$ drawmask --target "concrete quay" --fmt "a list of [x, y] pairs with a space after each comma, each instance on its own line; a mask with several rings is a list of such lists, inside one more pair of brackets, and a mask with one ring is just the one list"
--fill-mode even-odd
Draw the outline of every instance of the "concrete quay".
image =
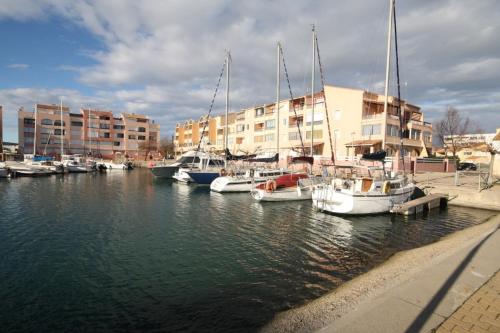
[[414, 180], [417, 186], [424, 190], [427, 194], [436, 193], [448, 194], [450, 199], [448, 205], [454, 205], [475, 208], [500, 211], [500, 184], [497, 180], [492, 187], [482, 190], [479, 189], [479, 174], [471, 173], [462, 174], [458, 180], [458, 185], [455, 185], [455, 173], [442, 173], [434, 172], [432, 173], [418, 173], [414, 175]]
[[[367, 273], [356, 278], [328, 294], [301, 307], [287, 311], [278, 315], [262, 329], [265, 332], [433, 332], [437, 329], [443, 332], [484, 332], [499, 332], [496, 329], [500, 315], [498, 307], [498, 281], [496, 277], [500, 269], [500, 215], [496, 215], [484, 223], [455, 233], [444, 238], [440, 241], [423, 247], [398, 253], [385, 263]], [[488, 281], [496, 287], [497, 293], [485, 294], [482, 288]], [[491, 311], [483, 313], [476, 311], [481, 306]], [[468, 305], [469, 301], [476, 301], [477, 305]], [[469, 323], [463, 325], [459, 322]]]

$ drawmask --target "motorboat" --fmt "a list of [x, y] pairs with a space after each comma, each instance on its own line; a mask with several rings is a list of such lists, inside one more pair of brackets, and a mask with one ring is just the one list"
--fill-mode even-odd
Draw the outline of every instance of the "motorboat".
[[266, 182], [271, 179], [275, 179], [283, 175], [291, 173], [284, 169], [251, 168], [246, 171], [244, 175], [233, 175], [221, 176], [215, 179], [210, 185], [210, 190], [217, 192], [249, 192], [257, 185]]
[[[313, 186], [312, 193], [313, 206], [318, 210], [334, 214], [349, 215], [360, 215], [386, 213], [395, 205], [403, 203], [409, 200], [415, 189], [415, 184], [409, 181], [406, 175], [383, 170], [364, 166], [350, 166], [350, 171], [341, 176], [334, 177], [327, 183], [318, 184]], [[364, 169], [367, 172], [359, 172]]]
[[164, 164], [160, 164], [152, 167], [151, 170], [154, 176], [161, 178], [173, 178], [174, 174], [182, 167], [189, 167], [199, 163], [201, 158], [207, 153], [199, 151], [192, 150], [185, 153], [174, 163], [168, 165]]
[[64, 166], [60, 163], [55, 162], [53, 157], [49, 156], [40, 156], [25, 154], [24, 157], [24, 164], [34, 167], [44, 169], [49, 171], [52, 173], [61, 174], [65, 172]]
[[6, 178], [10, 177], [10, 169], [5, 166], [5, 163], [0, 163], [0, 178]]
[[78, 154], [72, 155], [63, 155], [62, 163], [65, 168], [71, 173], [81, 173], [92, 172], [97, 170], [97, 165], [95, 161], [89, 160], [87, 161], [83, 156]]
[[188, 167], [182, 167], [174, 174], [173, 178], [181, 182], [189, 183], [194, 182], [199, 184], [203, 184], [208, 185], [216, 178], [220, 175], [220, 171], [224, 164], [224, 160], [218, 156], [206, 153], [201, 154], [199, 159], [195, 156], [196, 160], [200, 161], [197, 163], [193, 163]]
[[6, 162], [6, 166], [10, 171], [11, 175], [15, 177], [26, 176], [34, 177], [39, 176], [46, 176], [54, 173], [50, 170], [33, 165], [31, 165], [21, 162], [10, 161]]
[[305, 182], [301, 183], [302, 180], [310, 180], [309, 174], [305, 173], [292, 173], [280, 176], [275, 179], [270, 179], [263, 183], [258, 184], [251, 190], [251, 194], [254, 199], [258, 201], [286, 201], [307, 200], [311, 200], [311, 182]]
[[117, 163], [110, 161], [112, 162], [105, 162], [102, 164], [106, 167], [106, 171], [118, 171], [129, 170], [133, 170], [133, 167], [132, 162], [129, 161], [121, 163]]

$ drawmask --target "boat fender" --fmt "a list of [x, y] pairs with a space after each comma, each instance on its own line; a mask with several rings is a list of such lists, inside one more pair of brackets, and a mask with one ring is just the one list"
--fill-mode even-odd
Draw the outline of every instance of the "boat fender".
[[390, 183], [387, 181], [386, 180], [383, 184], [383, 193], [387, 194], [388, 192], [389, 194], [390, 188]]
[[221, 177], [226, 176], [226, 171], [224, 168], [220, 170], [220, 176], [223, 176]]
[[266, 192], [270, 193], [274, 191], [276, 188], [276, 182], [273, 180], [268, 180], [266, 183]]

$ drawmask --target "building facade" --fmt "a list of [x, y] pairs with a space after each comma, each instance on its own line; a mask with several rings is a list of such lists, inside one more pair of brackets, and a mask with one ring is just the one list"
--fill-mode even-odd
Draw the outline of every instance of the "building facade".
[[54, 156], [58, 156], [62, 154], [77, 154], [88, 155], [110, 159], [118, 157], [126, 157], [140, 159], [159, 150], [160, 136], [160, 126], [146, 116], [142, 115], [125, 113], [115, 116], [111, 111], [83, 108], [77, 113], [71, 113], [69, 107], [56, 105], [36, 104], [34, 111], [27, 111], [22, 108], [18, 111], [19, 148], [23, 154], [40, 154]]
[[[231, 113], [228, 117], [228, 132], [227, 145], [232, 154], [245, 153], [257, 153], [263, 151], [275, 151], [279, 150], [281, 157], [302, 153], [301, 137], [305, 152], [309, 156], [312, 150], [315, 157], [328, 159], [334, 150], [336, 157], [353, 156], [385, 149], [391, 157], [399, 151], [400, 143], [400, 121], [397, 115], [397, 106], [401, 105], [403, 143], [405, 156], [420, 156], [429, 154], [432, 149], [432, 125], [424, 121], [423, 113], [419, 107], [389, 96], [388, 112], [384, 114], [384, 96], [362, 90], [329, 86], [325, 86], [325, 93], [319, 92], [311, 96], [304, 96], [289, 100], [280, 100], [278, 113], [275, 103], [250, 108]], [[222, 152], [224, 148], [225, 116], [217, 116], [207, 120], [205, 117], [176, 124], [174, 143], [176, 155], [197, 147], [205, 127], [202, 144], [204, 148], [216, 152]]]
[[0, 154], [4, 153], [3, 152], [3, 108], [0, 104]]

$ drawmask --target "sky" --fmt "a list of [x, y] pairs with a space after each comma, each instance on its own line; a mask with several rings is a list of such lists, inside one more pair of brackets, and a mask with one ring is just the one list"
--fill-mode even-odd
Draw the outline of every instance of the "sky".
[[[304, 95], [311, 92], [312, 56], [311, 24], [315, 25], [326, 84], [362, 89], [383, 93], [386, 51], [388, 0], [352, 0], [348, 1], [308, 0], [285, 1], [275, 0], [236, 1], [222, 0], [201, 1], [173, 0], [1, 0], [0, 8], [0, 103], [4, 108], [4, 140], [17, 142], [17, 110], [21, 107], [32, 110], [34, 103], [58, 104], [60, 99], [76, 113], [81, 106], [123, 112], [145, 113], [160, 124], [163, 137], [172, 135], [177, 122], [191, 118], [196, 119], [207, 113], [227, 50], [231, 51], [232, 61], [230, 75], [230, 111], [274, 102], [276, 98], [276, 43], [281, 41], [294, 97]], [[500, 2], [496, 0], [465, 1], [451, 0], [396, 1], [400, 73], [402, 85], [402, 98], [422, 108], [426, 121], [432, 122], [441, 118], [448, 107], [454, 107], [474, 122], [476, 129], [492, 134], [500, 123]], [[224, 81], [215, 101], [214, 114], [221, 114], [225, 108]], [[395, 66], [391, 66], [390, 94], [396, 94]], [[282, 75], [281, 92], [282, 100], [290, 96]], [[315, 90], [320, 90], [319, 70], [316, 65]]]

